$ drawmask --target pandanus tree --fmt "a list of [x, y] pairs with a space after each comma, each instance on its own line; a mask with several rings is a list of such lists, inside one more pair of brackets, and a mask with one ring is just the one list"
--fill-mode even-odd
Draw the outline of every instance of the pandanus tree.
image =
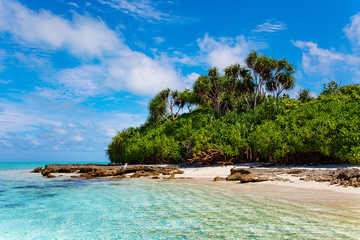
[[268, 91], [273, 93], [274, 98], [278, 98], [284, 90], [288, 90], [292, 89], [295, 85], [295, 80], [293, 76], [295, 72], [294, 66], [285, 59], [279, 60], [274, 59], [270, 59], [269, 63], [269, 75], [266, 84], [266, 88]]
[[265, 84], [267, 80], [269, 77], [269, 59], [265, 56], [259, 56], [257, 52], [253, 50], [247, 57], [245, 61], [247, 66], [251, 73], [253, 77], [254, 83], [254, 91], [252, 94], [252, 98], [253, 106], [254, 110], [258, 104], [259, 101], [259, 97], [264, 96], [266, 93]]
[[161, 91], [151, 100], [149, 104], [149, 109], [150, 115], [151, 117], [160, 118], [158, 117], [165, 119], [165, 120], [170, 119], [175, 120], [173, 119], [177, 118], [182, 108], [185, 106], [186, 102], [178, 91], [174, 91], [168, 88]]
[[295, 82], [293, 75], [295, 72], [293, 65], [289, 63], [286, 59], [279, 60], [265, 56], [265, 55], [260, 56], [256, 51], [252, 51], [248, 56], [245, 61], [248, 68], [251, 72], [254, 81], [253, 104], [254, 110], [263, 96], [266, 96], [267, 92], [273, 93], [274, 97], [277, 99], [281, 94], [285, 90], [293, 89]]
[[212, 108], [216, 111], [218, 115], [222, 114], [226, 111], [229, 104], [228, 100], [229, 96], [228, 95], [229, 79], [226, 78], [220, 75], [217, 68], [212, 68], [208, 70], [208, 75], [202, 75], [194, 82], [193, 90], [197, 100], [197, 102], [200, 106], [204, 106], [210, 104]]
[[189, 112], [191, 112], [192, 108], [197, 105], [196, 97], [195, 93], [189, 89], [185, 89], [184, 91], [179, 93], [179, 96], [182, 101], [185, 102], [185, 106], [186, 106]]
[[315, 98], [311, 96], [311, 91], [307, 89], [303, 89], [299, 91], [298, 94], [297, 100], [301, 101], [303, 103], [309, 102], [313, 100]]
[[228, 91], [230, 96], [235, 94], [234, 98], [238, 99], [242, 99], [246, 102], [247, 108], [251, 107], [250, 101], [249, 97], [253, 94], [254, 90], [254, 84], [253, 79], [250, 72], [247, 68], [242, 66], [239, 64], [234, 64], [224, 69], [225, 75], [225, 77], [229, 79], [228, 83]]

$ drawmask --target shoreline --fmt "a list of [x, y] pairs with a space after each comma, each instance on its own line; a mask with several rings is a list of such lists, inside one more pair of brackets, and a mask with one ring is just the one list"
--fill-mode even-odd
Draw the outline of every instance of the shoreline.
[[[334, 189], [327, 189], [323, 185], [320, 189], [301, 187], [294, 184], [284, 185], [280, 182], [271, 182], [249, 183], [244, 184], [237, 182], [221, 181], [223, 182], [215, 181], [209, 179], [203, 178], [201, 179], [176, 179], [171, 181], [184, 183], [185, 184], [193, 185], [220, 190], [220, 191], [224, 190], [242, 194], [253, 195], [296, 202], [317, 205], [344, 210], [356, 211], [356, 212], [360, 213], [360, 191], [356, 191], [359, 189], [350, 189], [343, 193], [341, 188], [334, 191]], [[321, 183], [315, 183], [316, 185]]]
[[[312, 173], [314, 178], [345, 169], [360, 169], [359, 165], [339, 165], [301, 166], [261, 167], [250, 164], [237, 164], [237, 165], [198, 167], [182, 167], [171, 165], [129, 165], [127, 169], [134, 169], [125, 174], [119, 175], [118, 171], [123, 166], [102, 165], [99, 171], [99, 165], [95, 165], [94, 169], [89, 170], [89, 165], [75, 165], [83, 167], [86, 166], [88, 173], [83, 173], [68, 168], [61, 170], [65, 165], [46, 165], [43, 175], [48, 177], [49, 173], [52, 177], [63, 178], [88, 178], [89, 174], [93, 174], [94, 178], [105, 178], [111, 180], [120, 180], [123, 178], [137, 178], [141, 177], [161, 181], [168, 181], [181, 183], [203, 187], [216, 189], [221, 191], [225, 190], [243, 194], [255, 195], [294, 202], [313, 204], [315, 205], [360, 213], [360, 187], [344, 186], [335, 185], [325, 181], [322, 182], [310, 180], [304, 181], [304, 176]], [[225, 181], [225, 178], [229, 177], [230, 173], [236, 171], [233, 169], [240, 169], [252, 171], [256, 171], [260, 174], [266, 174], [271, 177], [265, 181], [241, 183], [241, 180], [229, 181]], [[51, 172], [48, 166], [51, 166], [59, 172], [55, 173]], [[223, 181], [214, 181], [214, 177], [218, 177]], [[300, 172], [303, 174], [289, 174], [289, 172]]]
[[[190, 177], [193, 179], [176, 179], [170, 181], [178, 181], [183, 183], [230, 191], [243, 194], [249, 194], [285, 200], [318, 205], [339, 209], [355, 211], [360, 213], [360, 187], [347, 187], [335, 185], [331, 185], [327, 182], [323, 182], [309, 181], [307, 182], [299, 180], [300, 177], [295, 177], [288, 174], [280, 175], [283, 177], [291, 181], [268, 181], [258, 182], [240, 183], [240, 181], [214, 181], [215, 176], [226, 177], [230, 170], [233, 166], [221, 167], [218, 166], [214, 167], [192, 168], [181, 168], [184, 172], [183, 177]], [[297, 170], [302, 169], [322, 170], [329, 169], [330, 166], [308, 167], [290, 167], [286, 166], [281, 168]], [[234, 165], [238, 168], [248, 168], [251, 166], [241, 165]], [[347, 166], [333, 165], [331, 168], [349, 167]], [[216, 172], [219, 175], [213, 176]]]

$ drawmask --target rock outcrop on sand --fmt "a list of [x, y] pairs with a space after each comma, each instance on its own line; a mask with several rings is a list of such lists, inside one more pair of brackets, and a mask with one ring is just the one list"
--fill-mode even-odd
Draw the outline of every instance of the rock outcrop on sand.
[[184, 172], [178, 170], [181, 168], [177, 166], [167, 165], [168, 166], [151, 165], [128, 165], [124, 171], [123, 169], [123, 165], [115, 165], [93, 164], [52, 164], [48, 165], [45, 165], [45, 168], [36, 168], [31, 172], [40, 172], [43, 176], [52, 177], [56, 177], [52, 173], [78, 173], [72, 177], [92, 178], [99, 177], [114, 177], [118, 179], [126, 177], [126, 174], [133, 173], [132, 178], [146, 177], [163, 175], [180, 174]]
[[[308, 168], [270, 167], [238, 167], [230, 169], [230, 174], [227, 178], [219, 177], [215, 177], [213, 181], [238, 181], [242, 183], [269, 181], [286, 181], [288, 182], [301, 181], [310, 182], [308, 181], [325, 182], [334, 185], [360, 187], [360, 169], [355, 167], [349, 167], [336, 169], [332, 168]], [[175, 175], [184, 173], [179, 166], [171, 165], [129, 165], [124, 169], [124, 165], [86, 164], [51, 164], [44, 167], [35, 168], [32, 172], [39, 172], [45, 177], [52, 178], [60, 175], [55, 173], [73, 173], [70, 177], [77, 178], [84, 178], [89, 179], [94, 178], [109, 177], [115, 180], [129, 177], [134, 178], [146, 177], [153, 179], [180, 179]]]
[[30, 172], [35, 173], [40, 172], [43, 168], [44, 167], [38, 167], [36, 168], [32, 171]]
[[245, 169], [241, 168], [234, 168], [230, 170], [230, 174], [231, 173], [226, 179], [228, 181], [233, 181], [240, 180], [241, 183], [256, 182], [267, 181], [270, 179], [266, 176], [263, 176], [262, 172], [254, 168]]
[[259, 167], [257, 168], [232, 168], [230, 171], [230, 175], [225, 179], [228, 181], [239, 181], [242, 183], [252, 182], [269, 181], [286, 181], [291, 182], [291, 177], [295, 177], [302, 181], [306, 181], [327, 182], [334, 185], [360, 187], [360, 169], [356, 168], [344, 168], [335, 170], [331, 169], [312, 169], [306, 168], [302, 169], [280, 168], [265, 168]]

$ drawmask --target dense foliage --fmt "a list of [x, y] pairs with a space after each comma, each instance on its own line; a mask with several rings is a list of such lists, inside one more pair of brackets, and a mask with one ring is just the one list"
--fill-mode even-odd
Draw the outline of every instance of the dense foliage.
[[[196, 81], [192, 90], [188, 89], [180, 93], [169, 89], [163, 90], [150, 101], [149, 108], [150, 116], [145, 124], [139, 127], [126, 129], [118, 133], [108, 147], [107, 153], [111, 162], [146, 163], [184, 163], [190, 159], [205, 153], [207, 149], [214, 148], [219, 149], [228, 157], [238, 161], [245, 160], [250, 161], [262, 160], [284, 163], [296, 160], [299, 164], [305, 156], [310, 157], [319, 156], [323, 158], [355, 163], [360, 162], [360, 85], [350, 85], [339, 87], [333, 82], [324, 86], [324, 91], [316, 98], [311, 97], [308, 90], [300, 90], [298, 99], [290, 99], [286, 94], [280, 95], [283, 90], [291, 89], [294, 85], [293, 73], [295, 69], [285, 60], [278, 60], [265, 57], [253, 52], [247, 57], [247, 66], [243, 67], [237, 64], [224, 69], [225, 75], [221, 76], [216, 68], [210, 69], [208, 75], [203, 75]], [[193, 106], [195, 110], [183, 112], [184, 106]]]

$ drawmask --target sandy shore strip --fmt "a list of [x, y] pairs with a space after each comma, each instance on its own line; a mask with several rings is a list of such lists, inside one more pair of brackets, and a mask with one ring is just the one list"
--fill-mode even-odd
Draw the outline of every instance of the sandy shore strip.
[[[185, 172], [180, 176], [183, 178], [192, 178], [190, 179], [176, 179], [173, 181], [180, 181], [187, 184], [194, 184], [206, 187], [210, 187], [225, 190], [233, 191], [244, 194], [253, 194], [267, 197], [320, 205], [333, 208], [356, 211], [360, 213], [360, 188], [331, 185], [327, 182], [319, 182], [311, 181], [307, 182], [300, 180], [300, 177], [295, 177], [292, 175], [286, 174], [278, 175], [282, 178], [290, 180], [288, 181], [270, 181], [251, 183], [240, 183], [240, 181], [213, 181], [214, 177], [227, 177], [230, 173], [230, 169], [234, 167], [239, 168], [249, 168], [249, 165], [229, 165], [224, 167], [218, 166], [202, 167], [192, 168], [192, 167], [180, 169]], [[330, 168], [334, 169], [348, 167], [346, 166], [335, 165], [333, 166], [306, 167], [291, 167], [291, 169], [304, 169], [325, 170]]]
[[[326, 165], [313, 167], [303, 166], [282, 166], [262, 167], [258, 164], [244, 164], [221, 166], [197, 167], [182, 167], [175, 165], [130, 165], [126, 168], [129, 172], [121, 174], [122, 165], [97, 165], [65, 164], [63, 165], [49, 165], [44, 169], [40, 171], [43, 176], [61, 178], [103, 178], [113, 180], [121, 180], [124, 178], [145, 178], [156, 181], [174, 181], [186, 184], [191, 184], [207, 188], [215, 188], [222, 191], [231, 191], [243, 194], [255, 195], [291, 201], [292, 202], [301, 202], [313, 204], [355, 212], [360, 216], [360, 187], [355, 187], [347, 183], [353, 180], [349, 179], [344, 182], [340, 176], [340, 172], [349, 172], [356, 171], [355, 176], [359, 175], [360, 165]], [[244, 173], [238, 172], [245, 178], [252, 175], [253, 179], [266, 177], [260, 182], [249, 182], [243, 183], [244, 179], [234, 177], [231, 181], [225, 181], [225, 178], [230, 178], [231, 168], [236, 175], [237, 170], [241, 169]], [[214, 181], [214, 177], [220, 177], [224, 181]], [[358, 185], [359, 177], [356, 177], [356, 183]]]

